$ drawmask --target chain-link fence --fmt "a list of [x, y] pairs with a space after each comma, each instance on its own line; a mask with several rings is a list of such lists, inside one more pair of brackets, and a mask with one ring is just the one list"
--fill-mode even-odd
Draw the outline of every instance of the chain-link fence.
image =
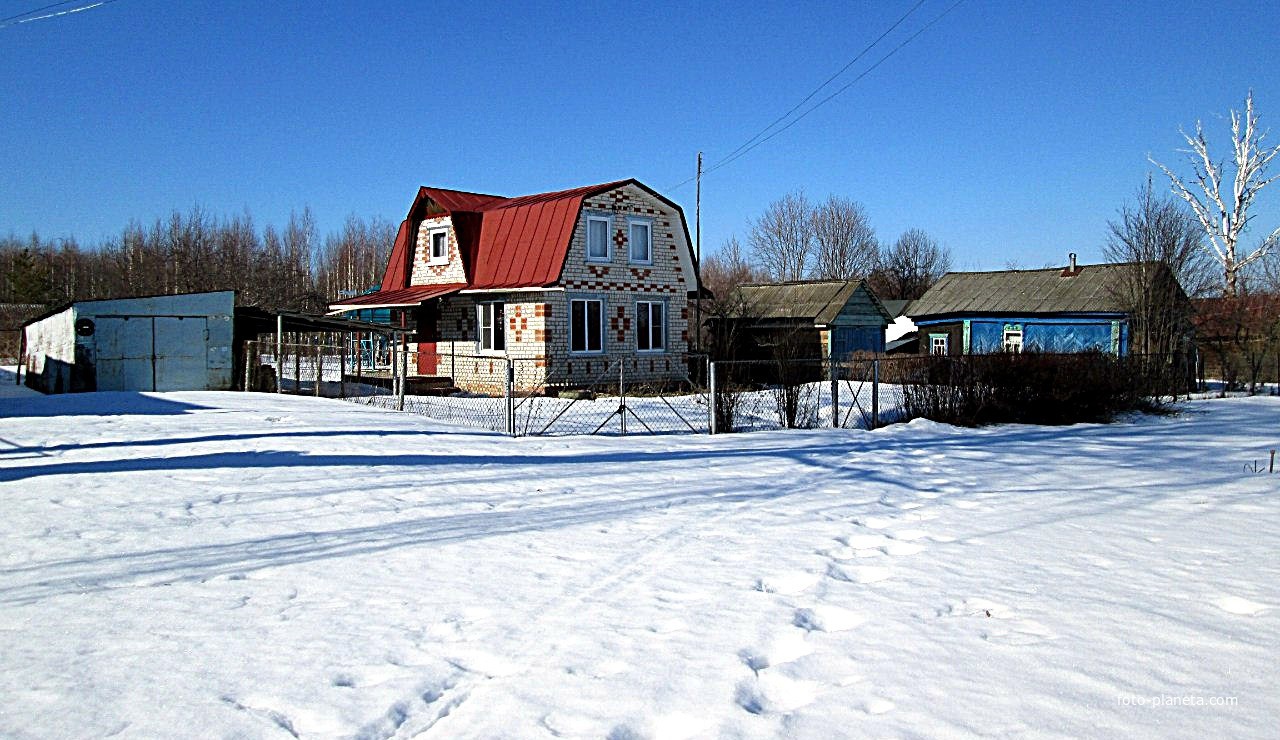
[[1176, 356], [1112, 356], [1103, 353], [939, 356], [853, 357], [844, 360], [794, 359], [710, 362], [705, 356], [646, 358], [597, 358], [576, 368], [538, 358], [413, 352], [389, 343], [373, 354], [353, 344], [305, 344], [248, 341], [243, 368], [245, 389], [335, 397], [515, 436], [594, 434], [699, 434], [824, 427], [869, 429], [917, 417], [968, 424], [1020, 421], [1031, 423], [1068, 423], [1073, 420], [1104, 420], [1126, 409], [1146, 407], [1191, 391], [1195, 385], [1195, 359]]

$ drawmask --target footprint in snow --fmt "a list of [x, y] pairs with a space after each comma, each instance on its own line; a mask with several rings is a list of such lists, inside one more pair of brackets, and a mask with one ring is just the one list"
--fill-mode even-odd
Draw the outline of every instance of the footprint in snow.
[[852, 629], [864, 623], [867, 619], [864, 615], [831, 605], [818, 605], [813, 607], [797, 609], [794, 614], [793, 625], [809, 631], [836, 632]]
[[852, 566], [833, 563], [828, 567], [828, 576], [836, 580], [862, 584], [875, 583], [889, 579], [892, 574], [889, 568], [877, 566]]
[[755, 590], [767, 593], [776, 593], [784, 595], [792, 595], [800, 593], [814, 586], [821, 579], [818, 575], [804, 571], [788, 571], [758, 578], [755, 584]]
[[817, 682], [793, 679], [781, 674], [770, 674], [746, 679], [738, 683], [735, 692], [735, 701], [740, 707], [753, 714], [787, 713], [812, 703], [816, 697], [819, 686]]
[[767, 668], [788, 663], [813, 653], [813, 646], [806, 640], [807, 632], [794, 629], [786, 629], [764, 640], [758, 645], [740, 650], [738, 654], [743, 663], [757, 673]]

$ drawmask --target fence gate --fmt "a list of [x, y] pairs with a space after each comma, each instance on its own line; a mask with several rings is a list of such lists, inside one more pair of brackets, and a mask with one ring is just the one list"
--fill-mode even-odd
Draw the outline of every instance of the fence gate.
[[[678, 380], [645, 380], [643, 373], [635, 371], [635, 360], [618, 359], [610, 363], [588, 383], [568, 383], [550, 376], [540, 383], [544, 390], [537, 393], [514, 392], [512, 400], [511, 431], [518, 436], [593, 434], [609, 435], [707, 433], [709, 429], [708, 394], [686, 374]], [[513, 370], [515, 377], [522, 377], [520, 361], [514, 361]]]

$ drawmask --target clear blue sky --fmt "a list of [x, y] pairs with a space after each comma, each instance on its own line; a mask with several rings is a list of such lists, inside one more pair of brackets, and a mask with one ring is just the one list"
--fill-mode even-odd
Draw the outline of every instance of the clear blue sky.
[[[76, 236], [84, 243], [115, 235], [131, 218], [146, 221], [197, 204], [217, 215], [251, 211], [259, 223], [283, 224], [291, 210], [310, 205], [323, 233], [353, 214], [401, 219], [418, 184], [518, 195], [634, 176], [683, 204], [693, 227], [694, 186], [671, 187], [692, 175], [699, 148], [712, 165], [837, 70], [915, 2], [592, 4], [545, 3], [279, 2], [120, 0], [58, 19], [0, 28], [0, 233]], [[1280, 139], [1280, 3], [1012, 2], [968, 0], [861, 81], [777, 138], [703, 180], [703, 246], [711, 252], [778, 196], [800, 187], [813, 198], [835, 193], [863, 202], [882, 240], [913, 226], [927, 230], [952, 249], [959, 269], [1062, 263], [1068, 250], [1098, 260], [1106, 222], [1148, 176], [1147, 154], [1177, 162], [1178, 128], [1202, 119], [1219, 141], [1226, 141], [1224, 114], [1252, 88], [1263, 119]], [[928, 0], [901, 28], [835, 84], [839, 86], [952, 3]], [[1280, 183], [1259, 204], [1256, 231], [1280, 225]], [[43, 0], [0, 0], [0, 17], [39, 7]]]

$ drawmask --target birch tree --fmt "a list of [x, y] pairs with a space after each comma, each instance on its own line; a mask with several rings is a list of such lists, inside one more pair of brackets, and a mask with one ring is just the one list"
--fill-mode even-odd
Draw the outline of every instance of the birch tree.
[[1188, 203], [1208, 238], [1208, 247], [1220, 267], [1223, 278], [1223, 293], [1228, 296], [1238, 296], [1241, 271], [1266, 255], [1280, 238], [1280, 227], [1266, 236], [1255, 249], [1242, 256], [1239, 243], [1254, 215], [1249, 211], [1258, 193], [1278, 176], [1267, 176], [1268, 167], [1280, 151], [1280, 146], [1269, 146], [1265, 143], [1267, 131], [1260, 129], [1250, 90], [1246, 97], [1244, 111], [1231, 110], [1232, 153], [1230, 162], [1213, 158], [1201, 122], [1197, 121], [1193, 135], [1179, 129], [1188, 147], [1180, 150], [1192, 168], [1194, 179], [1186, 180], [1168, 167], [1149, 157], [1150, 161], [1164, 172], [1171, 182], [1173, 193]]

